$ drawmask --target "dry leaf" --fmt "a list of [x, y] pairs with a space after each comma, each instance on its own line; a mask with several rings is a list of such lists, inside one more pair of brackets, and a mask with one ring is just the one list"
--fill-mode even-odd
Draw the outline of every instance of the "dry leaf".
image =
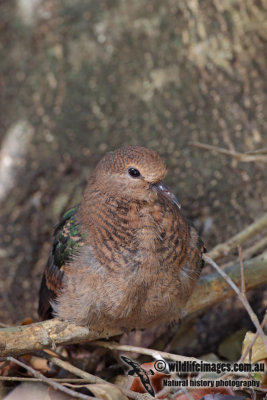
[[[267, 353], [261, 337], [258, 337], [252, 348], [251, 357], [251, 361], [250, 358], [250, 354], [247, 355], [244, 361], [245, 363], [250, 362], [254, 364], [258, 361], [263, 360], [267, 357]], [[242, 353], [243, 354], [248, 346], [254, 338], [255, 334], [251, 332], [247, 332], [243, 342]]]
[[48, 372], [50, 368], [49, 369], [48, 361], [44, 358], [39, 357], [35, 356], [32, 356], [30, 362], [31, 365], [34, 369], [39, 371], [43, 373]]
[[[154, 367], [154, 362], [147, 362], [149, 363], [144, 363], [140, 366], [144, 369], [149, 372], [153, 372], [154, 373], [149, 375], [149, 380], [155, 392], [156, 393], [160, 391], [163, 387], [162, 381], [165, 377], [165, 379], [169, 377], [169, 375], [156, 371]], [[131, 390], [135, 392], [141, 393], [145, 393], [147, 392], [143, 385], [138, 376], [135, 376], [132, 382], [130, 389]]]
[[35, 321], [30, 317], [28, 317], [24, 319], [21, 323], [21, 325], [28, 325], [33, 323]]
[[37, 382], [31, 383], [25, 382], [16, 387], [13, 391], [8, 394], [3, 400], [71, 400], [74, 398], [70, 396], [57, 390], [57, 391], [42, 383]]
[[242, 343], [244, 339], [244, 337], [246, 333], [246, 329], [243, 328], [235, 332], [231, 335], [225, 338], [220, 344], [218, 348], [218, 351], [219, 355], [233, 362], [239, 359], [240, 357], [242, 347]]
[[119, 387], [116, 386], [108, 383], [106, 383], [101, 384], [97, 384], [83, 385], [83, 387], [85, 387], [97, 397], [102, 399], [105, 400], [128, 400], [128, 399], [122, 392]]

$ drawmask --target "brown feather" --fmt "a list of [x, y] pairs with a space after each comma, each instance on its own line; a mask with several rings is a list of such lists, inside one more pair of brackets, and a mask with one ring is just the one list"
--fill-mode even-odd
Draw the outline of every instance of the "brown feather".
[[[59, 318], [90, 326], [95, 330], [114, 326], [126, 329], [143, 328], [179, 319], [185, 304], [193, 290], [200, 273], [203, 249], [203, 245], [194, 227], [188, 224], [177, 205], [172, 201], [174, 195], [153, 190], [153, 186], [162, 180], [166, 173], [165, 165], [157, 154], [150, 150], [138, 147], [127, 147], [108, 154], [101, 160], [90, 178], [77, 214], [80, 232], [85, 235], [84, 244], [77, 253], [65, 266], [65, 272], [60, 284], [47, 273], [48, 281], [47, 287], [56, 294], [53, 306], [55, 314]], [[138, 169], [140, 177], [132, 178], [127, 171], [129, 167]]]

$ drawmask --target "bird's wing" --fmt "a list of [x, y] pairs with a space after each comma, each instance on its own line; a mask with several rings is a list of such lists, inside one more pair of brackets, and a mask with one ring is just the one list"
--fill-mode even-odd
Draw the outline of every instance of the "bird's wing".
[[59, 223], [56, 227], [54, 233], [54, 239], [46, 267], [43, 276], [39, 293], [39, 303], [38, 314], [42, 320], [52, 318], [52, 310], [51, 303], [56, 297], [62, 286], [62, 282], [64, 274], [64, 268], [67, 262], [70, 261], [74, 251], [80, 247], [83, 243], [84, 236], [80, 232], [78, 223], [76, 219], [76, 214], [78, 209], [78, 205], [65, 212]]
[[197, 239], [195, 247], [200, 253], [200, 258], [199, 265], [200, 269], [203, 269], [205, 265], [205, 263], [202, 257], [204, 253], [206, 253], [207, 250], [206, 249], [203, 241], [197, 230], [192, 222], [187, 220], [189, 227], [190, 235], [192, 231], [196, 231], [195, 232], [197, 236]]

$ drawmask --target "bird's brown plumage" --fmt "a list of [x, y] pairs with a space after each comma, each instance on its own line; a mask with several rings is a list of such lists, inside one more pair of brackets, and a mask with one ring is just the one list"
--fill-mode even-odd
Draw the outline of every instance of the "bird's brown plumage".
[[[99, 163], [90, 178], [81, 203], [75, 215], [75, 221], [68, 219], [68, 223], [73, 222], [79, 243], [65, 263], [60, 266], [60, 282], [56, 284], [57, 279], [54, 271], [53, 252], [47, 265], [40, 293], [40, 308], [42, 317], [47, 317], [47, 305], [51, 299], [55, 315], [59, 318], [90, 326], [94, 329], [101, 329], [105, 327], [117, 327], [125, 329], [144, 328], [170, 321], [177, 320], [181, 315], [182, 310], [192, 291], [199, 275], [202, 263], [203, 244], [196, 231], [182, 215], [173, 194], [161, 182], [166, 173], [165, 165], [156, 153], [146, 148], [129, 146], [107, 154]], [[139, 171], [140, 176], [134, 177], [129, 174], [129, 167]], [[57, 288], [52, 297], [53, 287]], [[61, 246], [64, 239], [60, 239]]]

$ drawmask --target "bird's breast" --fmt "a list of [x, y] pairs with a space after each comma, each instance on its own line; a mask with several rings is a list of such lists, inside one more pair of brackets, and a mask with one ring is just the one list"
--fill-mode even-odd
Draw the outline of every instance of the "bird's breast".
[[198, 250], [191, 251], [191, 243], [190, 228], [180, 213], [178, 208], [163, 199], [163, 203], [135, 202], [119, 201], [110, 198], [106, 202], [91, 204], [89, 211], [82, 220], [78, 215], [81, 231], [86, 234], [86, 242], [79, 254], [73, 261], [66, 276], [64, 289], [57, 302], [56, 315], [60, 315], [64, 319], [68, 319], [72, 311], [65, 312], [65, 303], [79, 305], [80, 314], [75, 318], [83, 324], [111, 326], [117, 320], [117, 325], [128, 329], [152, 326], [157, 320], [172, 319], [177, 319], [184, 304], [188, 299], [198, 275], [197, 270], [200, 256]]
[[119, 201], [114, 198], [108, 198], [105, 202], [92, 204], [90, 208], [90, 213], [87, 217], [87, 221], [83, 218], [81, 224], [82, 229], [87, 233], [86, 237], [94, 258], [99, 264], [106, 266], [107, 270], [129, 273], [130, 271], [134, 272], [143, 266], [156, 265], [158, 261], [157, 253], [156, 249], [162, 244], [162, 229], [160, 226], [159, 212], [156, 207], [156, 214], [154, 215], [154, 207], [146, 202], [131, 202], [124, 200]]

